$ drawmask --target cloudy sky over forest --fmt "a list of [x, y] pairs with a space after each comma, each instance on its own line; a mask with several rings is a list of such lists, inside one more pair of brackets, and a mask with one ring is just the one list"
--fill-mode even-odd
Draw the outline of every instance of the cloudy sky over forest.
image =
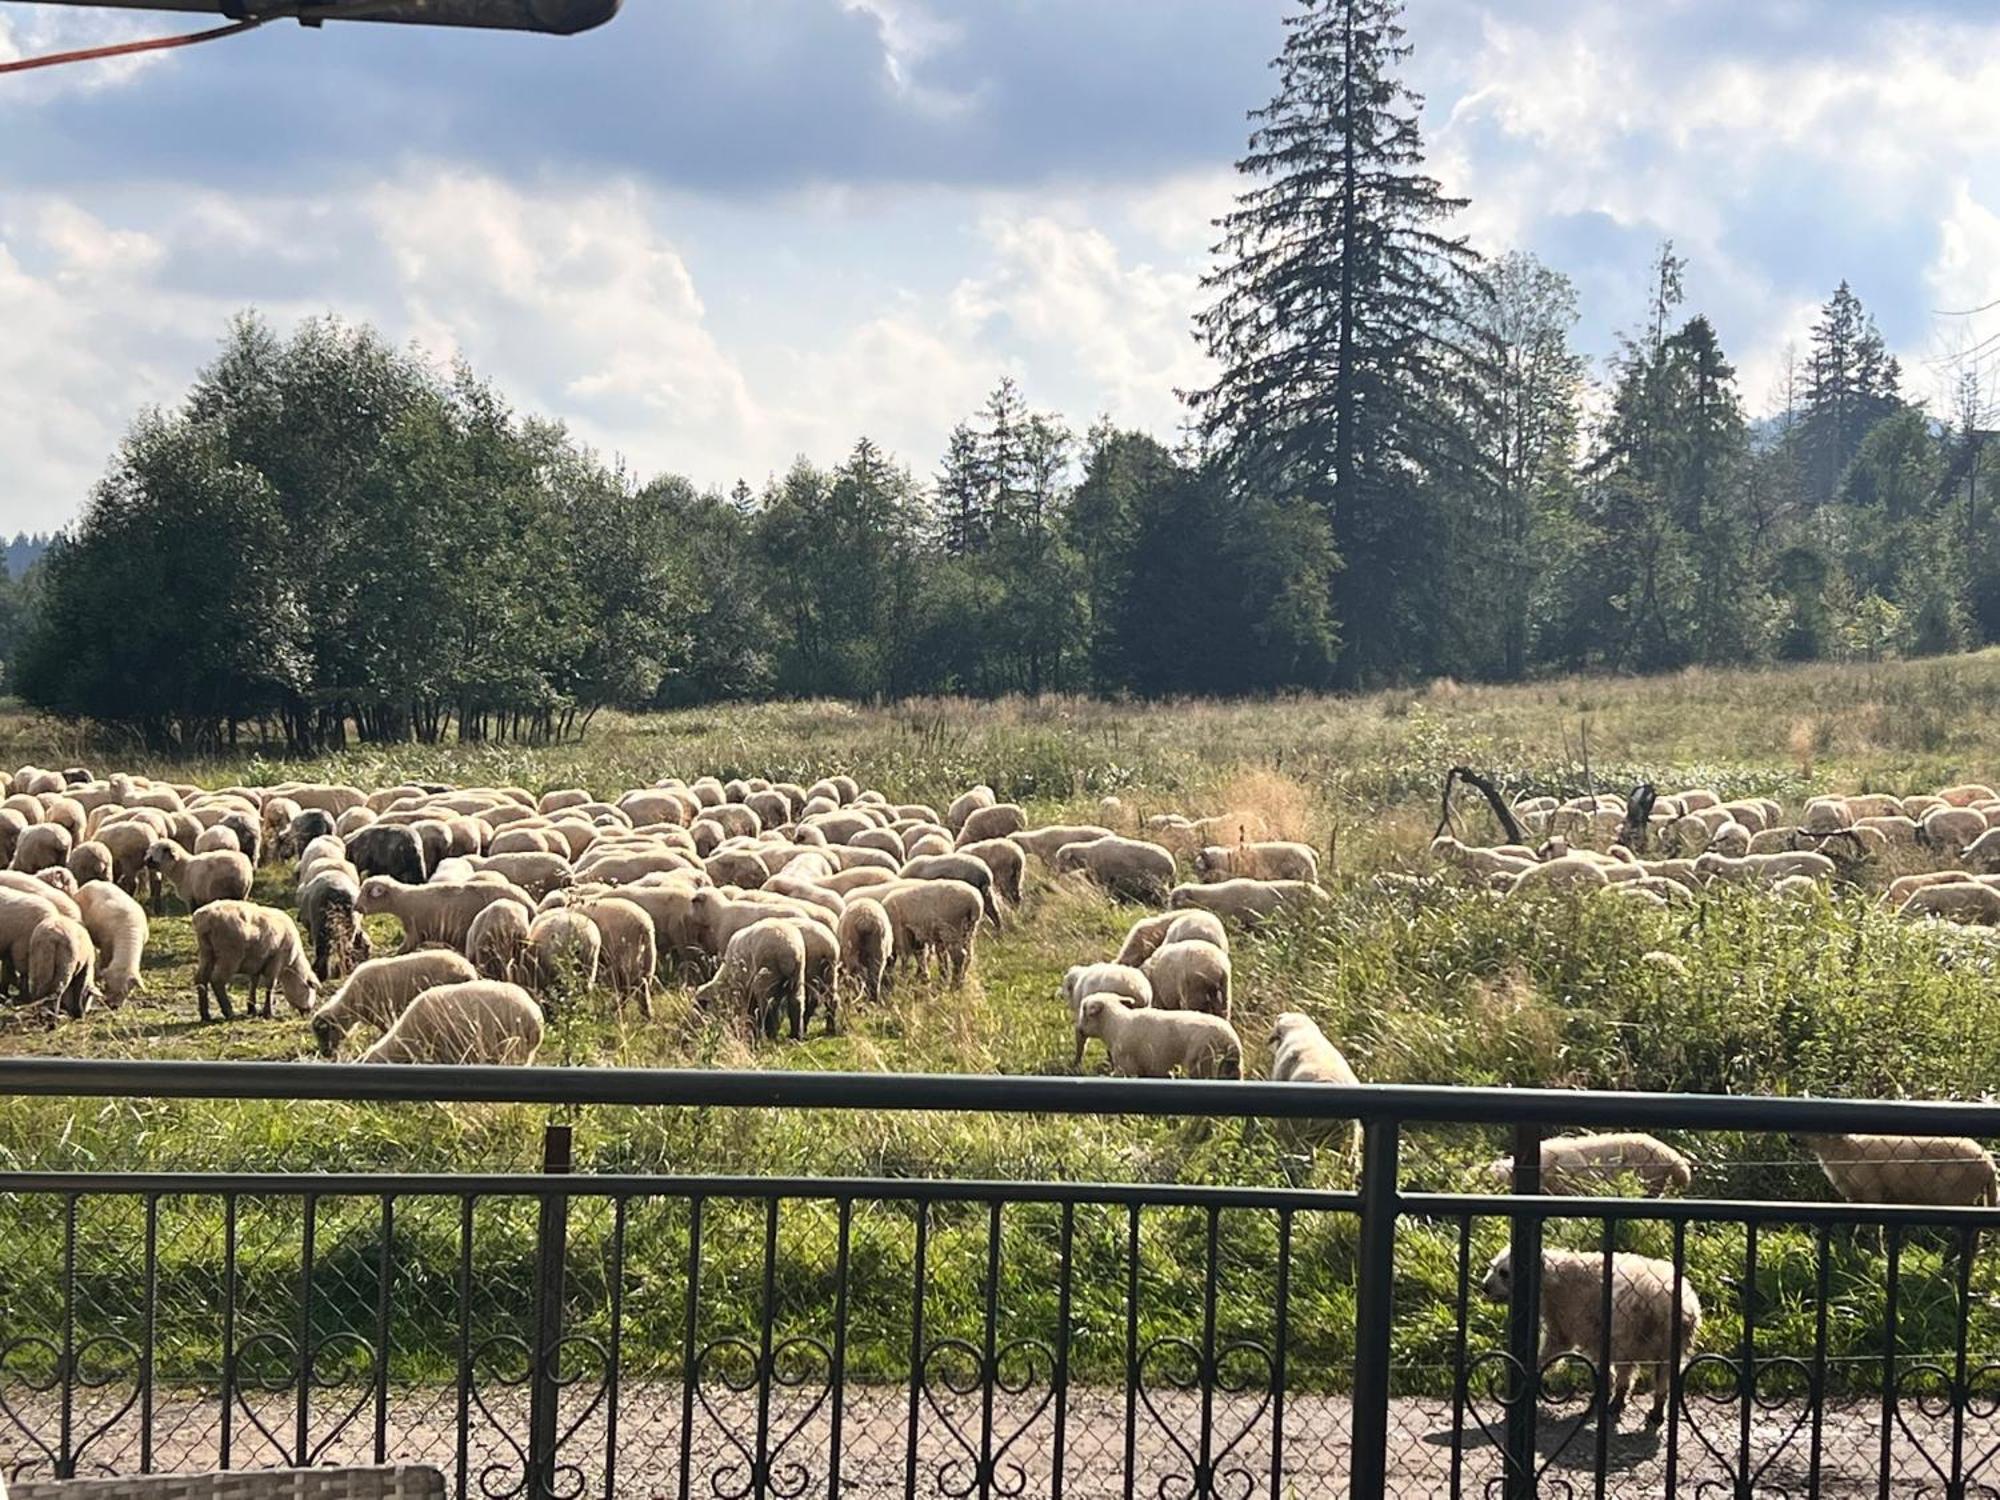
[[[761, 480], [800, 453], [832, 461], [865, 432], [928, 474], [948, 428], [1009, 372], [1037, 405], [1172, 432], [1180, 419], [1174, 392], [1206, 375], [1188, 323], [1249, 110], [1265, 99], [1287, 0], [626, 0], [626, 15], [603, 32], [567, 41], [356, 26], [271, 26], [248, 37], [162, 57], [0, 79], [0, 530], [56, 526], [76, 511], [136, 407], [177, 398], [235, 310], [252, 304], [280, 322], [331, 310], [473, 364], [525, 408], [556, 415], [643, 474], [670, 468], [711, 484]], [[1770, 407], [1783, 355], [1839, 278], [1850, 277], [1926, 396], [1952, 350], [2000, 323], [1937, 316], [2000, 298], [2000, 29], [1984, 0], [1412, 0], [1408, 19], [1435, 170], [1473, 203], [1461, 226], [1483, 250], [1532, 249], [1579, 283], [1585, 348], [1602, 356], [1643, 308], [1646, 264], [1665, 235], [1690, 259], [1689, 303], [1717, 320], [1753, 411]], [[0, 58], [176, 27], [186, 17], [92, 14], [0, 0]]]

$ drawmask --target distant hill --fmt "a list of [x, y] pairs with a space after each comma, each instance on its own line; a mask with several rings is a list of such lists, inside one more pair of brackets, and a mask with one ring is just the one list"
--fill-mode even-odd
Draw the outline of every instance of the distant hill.
[[35, 534], [19, 533], [11, 541], [4, 543], [4, 558], [7, 577], [17, 580], [23, 577], [27, 571], [48, 549], [52, 538], [46, 534]]

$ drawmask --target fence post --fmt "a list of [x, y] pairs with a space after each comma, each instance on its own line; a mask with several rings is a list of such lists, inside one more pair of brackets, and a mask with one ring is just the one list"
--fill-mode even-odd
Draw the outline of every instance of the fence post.
[[[555, 1495], [561, 1339], [564, 1311], [569, 1194], [552, 1190], [542, 1196], [539, 1207], [531, 1356], [529, 1471], [528, 1493], [532, 1500], [548, 1500]], [[567, 1125], [547, 1125], [544, 1134], [543, 1173], [566, 1177], [572, 1167], [572, 1128]]]
[[1399, 1121], [1373, 1117], [1364, 1122], [1363, 1166], [1360, 1193], [1356, 1312], [1355, 1375], [1352, 1399], [1351, 1500], [1382, 1500], [1386, 1490], [1395, 1240], [1398, 1210]]
[[[1517, 1399], [1507, 1404], [1505, 1500], [1536, 1500], [1538, 1456], [1536, 1438], [1541, 1379], [1539, 1366], [1542, 1245], [1542, 1220], [1538, 1214], [1517, 1211], [1511, 1218], [1511, 1295], [1508, 1313], [1508, 1344], [1510, 1357], [1518, 1371]], [[1542, 1190], [1541, 1155], [1543, 1131], [1540, 1125], [1525, 1124], [1514, 1127], [1512, 1192], [1518, 1196], [1539, 1196]]]

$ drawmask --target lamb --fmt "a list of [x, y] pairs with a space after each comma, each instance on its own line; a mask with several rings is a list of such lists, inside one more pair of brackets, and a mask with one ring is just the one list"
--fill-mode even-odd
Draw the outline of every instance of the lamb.
[[1996, 1172], [1992, 1159], [1978, 1141], [1962, 1137], [1928, 1137], [1873, 1134], [1795, 1134], [1790, 1139], [1812, 1152], [1832, 1187], [1848, 1202], [1948, 1207], [1996, 1204]]
[[1286, 879], [1318, 883], [1319, 871], [1316, 851], [1305, 843], [1285, 841], [1266, 841], [1226, 846], [1212, 845], [1202, 848], [1194, 857], [1194, 870], [1198, 880], [1209, 881], [1237, 876], [1267, 880]]
[[424, 883], [430, 869], [421, 837], [414, 828], [402, 825], [377, 823], [346, 835], [344, 841], [346, 857], [364, 877], [382, 875], [413, 885]]
[[116, 860], [111, 850], [103, 843], [95, 840], [86, 840], [72, 846], [65, 864], [80, 886], [95, 881], [111, 881], [116, 873]]
[[[1654, 1396], [1646, 1420], [1649, 1429], [1663, 1419], [1670, 1383], [1667, 1367], [1677, 1348], [1684, 1361], [1695, 1347], [1702, 1315], [1699, 1297], [1683, 1278], [1675, 1307], [1675, 1269], [1669, 1262], [1622, 1251], [1611, 1256], [1612, 1312], [1608, 1331], [1602, 1325], [1605, 1266], [1602, 1254], [1547, 1248], [1542, 1253], [1540, 1366], [1561, 1353], [1574, 1352], [1593, 1362], [1601, 1357], [1608, 1343], [1613, 1376], [1603, 1387], [1610, 1397], [1602, 1419], [1614, 1427], [1634, 1386], [1641, 1365], [1649, 1366]], [[1503, 1250], [1493, 1259], [1481, 1288], [1490, 1301], [1505, 1303], [1512, 1297], [1511, 1250]]]
[[195, 983], [200, 1019], [205, 1023], [211, 1020], [210, 994], [219, 1004], [224, 1021], [235, 1019], [228, 992], [229, 982], [238, 977], [248, 978], [248, 1012], [256, 1015], [258, 981], [265, 984], [263, 1016], [273, 1015], [273, 991], [281, 988], [293, 1010], [303, 1015], [313, 1010], [318, 981], [307, 961], [298, 927], [289, 914], [242, 900], [226, 899], [206, 903], [192, 916], [197, 948]]
[[[1659, 1197], [1671, 1190], [1684, 1190], [1692, 1180], [1693, 1164], [1687, 1157], [1649, 1133], [1602, 1133], [1545, 1138], [1540, 1151], [1542, 1191], [1550, 1195], [1579, 1196], [1598, 1186], [1613, 1184], [1629, 1176], [1637, 1179], [1648, 1197]], [[1514, 1169], [1514, 1158], [1505, 1156], [1489, 1164], [1488, 1172], [1497, 1182], [1510, 1182]]]
[[[1082, 1003], [1094, 994], [1116, 995], [1134, 1009], [1149, 1009], [1153, 1003], [1152, 985], [1146, 975], [1138, 969], [1121, 964], [1098, 963], [1072, 966], [1060, 981], [1060, 989], [1075, 1024], [1080, 1014]], [[1080, 1028], [1076, 1029], [1074, 1066], [1081, 1067], [1085, 1046], [1085, 1035]]]
[[898, 959], [909, 958], [922, 974], [927, 974], [930, 951], [938, 950], [952, 985], [962, 984], [973, 961], [976, 930], [983, 914], [983, 900], [977, 889], [956, 880], [920, 881], [887, 889], [881, 903], [892, 925], [894, 951]]
[[969, 844], [1008, 836], [1027, 828], [1026, 814], [1018, 805], [1010, 803], [998, 803], [994, 805], [978, 808], [971, 812], [957, 830], [956, 841], [959, 847]]
[[793, 1038], [803, 1036], [803, 990], [806, 961], [805, 940], [798, 924], [782, 918], [767, 918], [740, 929], [731, 938], [715, 977], [695, 992], [696, 1003], [708, 1010], [719, 1000], [732, 1001], [748, 1009], [754, 1027], [775, 1038], [782, 1015], [789, 1015]]
[[322, 981], [334, 979], [372, 957], [372, 944], [355, 911], [360, 882], [349, 868], [322, 866], [297, 888], [299, 912], [314, 972]]
[[531, 919], [522, 906], [510, 901], [501, 901], [489, 905], [476, 916], [469, 927], [464, 952], [482, 978], [516, 982], [526, 975], [525, 957]]
[[1142, 970], [1151, 985], [1154, 1005], [1163, 1010], [1185, 1010], [1205, 1012], [1227, 1019], [1231, 1012], [1231, 963], [1228, 954], [1204, 941], [1166, 942], [1147, 960]]
[[44, 869], [64, 865], [74, 842], [69, 830], [57, 824], [37, 822], [23, 830], [17, 840], [10, 868], [29, 875]]
[[1057, 853], [1050, 867], [1058, 874], [1081, 871], [1113, 893], [1150, 901], [1164, 898], [1174, 879], [1175, 865], [1172, 854], [1159, 845], [1114, 834], [1086, 842], [1067, 844]]
[[1129, 931], [1114, 961], [1121, 966], [1135, 968], [1141, 967], [1166, 940], [1166, 935], [1181, 914], [1172, 911], [1140, 919]]
[[1177, 886], [1169, 895], [1167, 905], [1172, 910], [1202, 909], [1249, 927], [1284, 909], [1325, 902], [1328, 898], [1320, 887], [1306, 882], [1267, 882], [1240, 878], [1215, 883]]
[[602, 955], [603, 940], [599, 929], [582, 913], [564, 908], [541, 913], [530, 923], [525, 961], [533, 991], [546, 998], [571, 987], [578, 993], [594, 988]]
[[107, 1004], [114, 1009], [122, 1007], [134, 992], [145, 989], [140, 969], [148, 934], [148, 922], [139, 902], [112, 883], [100, 880], [81, 885], [75, 899], [83, 922], [98, 952], [98, 979]]
[[398, 1063], [532, 1065], [546, 1033], [542, 1009], [524, 989], [504, 982], [473, 980], [428, 988], [413, 999], [383, 1037], [359, 1057], [359, 1062], [374, 1064]]
[[837, 932], [842, 972], [854, 980], [871, 1003], [879, 1002], [885, 978], [894, 957], [894, 937], [892, 925], [885, 909], [874, 899], [863, 896], [849, 901], [841, 916]]
[[146, 855], [146, 866], [171, 883], [192, 912], [219, 900], [245, 901], [251, 892], [254, 875], [249, 859], [240, 852], [220, 851], [191, 855], [177, 842], [169, 838], [153, 842]]
[[481, 977], [465, 956], [450, 950], [433, 948], [410, 954], [372, 959], [358, 966], [339, 990], [313, 1013], [310, 1024], [322, 1052], [330, 1056], [354, 1026], [365, 1025], [387, 1032], [416, 995], [435, 987], [465, 983]]
[[431, 942], [463, 952], [472, 921], [488, 905], [501, 900], [514, 901], [532, 914], [535, 903], [523, 892], [507, 884], [483, 880], [456, 884], [411, 886], [386, 876], [375, 876], [363, 881], [355, 909], [361, 915], [387, 914], [396, 917], [404, 929], [402, 951], [408, 952]]
[[1098, 994], [1087, 997], [1078, 1008], [1076, 1027], [1080, 1037], [1102, 1039], [1115, 1076], [1166, 1078], [1177, 1070], [1192, 1078], [1240, 1078], [1242, 1045], [1233, 1027], [1223, 1018], [1198, 1012], [1132, 1008], [1116, 995]]
[[46, 1004], [50, 1023], [63, 1016], [81, 1020], [97, 997], [94, 942], [81, 922], [53, 912], [42, 919], [30, 935], [27, 952], [27, 1004]]
[[[1360, 1085], [1360, 1080], [1343, 1055], [1310, 1017], [1296, 1011], [1278, 1015], [1269, 1034], [1273, 1055], [1270, 1077], [1274, 1083], [1308, 1083], [1348, 1087]], [[1293, 1140], [1308, 1146], [1320, 1144], [1344, 1128], [1350, 1129], [1349, 1160], [1358, 1164], [1362, 1138], [1361, 1122], [1322, 1118], [1317, 1120], [1295, 1119], [1287, 1122], [1286, 1130]]]

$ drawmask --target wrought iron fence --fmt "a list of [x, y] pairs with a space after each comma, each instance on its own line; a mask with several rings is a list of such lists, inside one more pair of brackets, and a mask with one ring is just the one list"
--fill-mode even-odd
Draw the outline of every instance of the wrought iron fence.
[[[571, 1171], [570, 1127], [550, 1124], [542, 1174], [15, 1172], [0, 1174], [0, 1473], [41, 1476], [378, 1462], [437, 1463], [461, 1500], [640, 1495], [756, 1500], [858, 1496], [1111, 1496], [1209, 1500], [1328, 1495], [2000, 1495], [2000, 1289], [1978, 1244], [2000, 1209], [1541, 1194], [1539, 1141], [1558, 1128], [1874, 1133], [1923, 1138], [2000, 1135], [2000, 1107], [1465, 1090], [841, 1075], [0, 1062], [0, 1095], [430, 1100], [1147, 1115], [1364, 1124], [1359, 1191], [1217, 1185], [619, 1175]], [[1408, 1142], [1470, 1125], [1511, 1130], [1516, 1161], [1511, 1193], [1414, 1192], [1400, 1182]], [[1645, 1415], [1619, 1410], [1628, 1366], [1657, 1365]]]

